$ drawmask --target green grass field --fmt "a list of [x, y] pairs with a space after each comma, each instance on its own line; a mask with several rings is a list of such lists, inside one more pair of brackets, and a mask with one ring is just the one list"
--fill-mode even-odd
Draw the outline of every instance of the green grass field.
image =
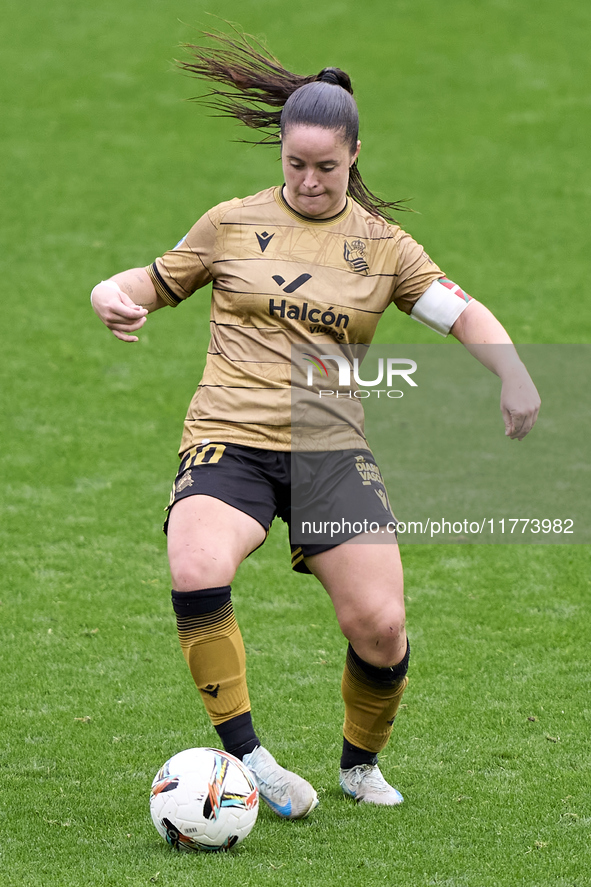
[[[208, 294], [151, 318], [137, 346], [124, 346], [104, 329], [89, 308], [90, 288], [119, 269], [146, 264], [179, 239], [202, 212], [217, 202], [281, 182], [275, 152], [236, 144], [234, 125], [183, 101], [199, 89], [172, 68], [180, 43], [217, 24], [203, 0], [99, 0], [88, 8], [71, 0], [33, 1], [3, 13], [2, 120], [2, 371], [0, 685], [0, 887], [107, 885], [386, 885], [476, 887], [580, 887], [591, 884], [589, 551], [586, 546], [404, 546], [412, 679], [382, 768], [407, 799], [399, 810], [361, 809], [341, 797], [336, 779], [342, 718], [339, 688], [345, 644], [316, 580], [291, 574], [284, 527], [276, 525], [266, 545], [242, 566], [233, 588], [248, 653], [251, 693], [259, 734], [285, 765], [299, 770], [317, 786], [322, 803], [308, 821], [285, 824], [265, 808], [252, 835], [236, 852], [218, 856], [182, 856], [171, 851], [154, 831], [147, 808], [150, 780], [167, 757], [184, 747], [215, 743], [177, 645], [161, 521], [174, 471], [182, 418], [200, 376], [208, 335]], [[229, 0], [214, 11], [266, 40], [286, 65], [307, 73], [333, 63], [351, 71], [362, 117], [361, 169], [370, 187], [389, 198], [410, 197], [417, 212], [401, 220], [450, 276], [491, 307], [519, 343], [586, 343], [591, 338], [591, 303], [587, 296], [591, 126], [590, 9], [585, 3], [513, 0], [375, 0], [362, 4]], [[432, 335], [392, 309], [379, 327], [377, 342], [432, 342]]]

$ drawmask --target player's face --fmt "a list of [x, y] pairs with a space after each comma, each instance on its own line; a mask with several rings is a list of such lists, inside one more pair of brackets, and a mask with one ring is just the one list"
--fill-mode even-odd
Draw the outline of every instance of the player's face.
[[360, 141], [352, 155], [349, 145], [343, 141], [341, 130], [334, 130], [316, 126], [296, 126], [290, 128], [284, 133], [282, 141], [282, 163], [285, 180], [285, 197], [290, 206], [301, 214], [316, 219], [329, 218], [339, 213], [345, 206], [350, 166], [355, 162], [360, 150]]

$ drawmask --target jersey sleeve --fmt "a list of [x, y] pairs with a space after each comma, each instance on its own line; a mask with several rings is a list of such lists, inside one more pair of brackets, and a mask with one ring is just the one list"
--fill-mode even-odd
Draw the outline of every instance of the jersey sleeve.
[[399, 229], [394, 238], [397, 248], [397, 264], [395, 282], [392, 295], [392, 302], [403, 312], [410, 314], [415, 304], [435, 280], [444, 277], [444, 272], [435, 264], [422, 247], [407, 233]]
[[146, 268], [158, 294], [168, 305], [174, 307], [213, 279], [212, 269], [217, 235], [216, 215], [211, 210], [199, 219], [184, 238], [172, 249], [165, 253]]

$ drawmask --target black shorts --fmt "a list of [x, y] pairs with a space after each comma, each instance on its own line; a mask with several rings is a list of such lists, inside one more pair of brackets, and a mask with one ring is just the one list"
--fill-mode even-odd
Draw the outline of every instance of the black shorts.
[[[267, 532], [276, 515], [288, 524], [293, 568], [296, 572], [309, 573], [304, 561], [306, 557], [328, 550], [365, 532], [375, 533], [377, 542], [396, 542], [395, 528], [396, 522], [391, 510], [382, 478], [371, 451], [364, 449], [306, 453], [294, 453], [246, 447], [241, 445], [206, 442], [184, 453], [173, 487], [167, 511], [179, 500], [197, 494], [212, 496], [255, 518]], [[168, 514], [163, 528], [167, 532]]]

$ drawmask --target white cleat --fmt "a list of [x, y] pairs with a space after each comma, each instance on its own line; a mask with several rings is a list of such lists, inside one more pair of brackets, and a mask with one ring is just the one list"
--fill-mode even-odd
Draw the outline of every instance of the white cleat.
[[280, 766], [269, 751], [260, 745], [252, 752], [243, 757], [243, 763], [250, 771], [254, 777], [261, 797], [273, 811], [283, 818], [288, 819], [298, 819], [306, 817], [318, 804], [317, 793], [309, 783], [298, 775]]
[[345, 794], [360, 803], [392, 806], [401, 804], [404, 800], [402, 795], [394, 788], [387, 783], [378, 766], [369, 764], [362, 764], [346, 770], [341, 769], [339, 781], [342, 789]]

